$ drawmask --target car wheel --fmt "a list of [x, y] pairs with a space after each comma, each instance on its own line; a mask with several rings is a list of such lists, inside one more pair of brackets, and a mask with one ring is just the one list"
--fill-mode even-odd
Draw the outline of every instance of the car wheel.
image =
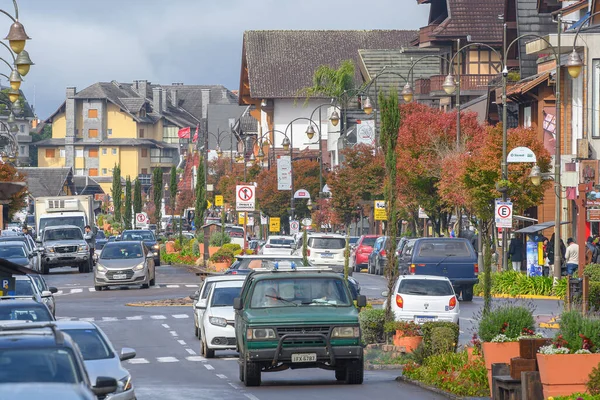
[[209, 349], [205, 341], [206, 340], [202, 340], [202, 352], [204, 357], [207, 358], [214, 358], [215, 352], [213, 349]]
[[361, 359], [352, 361], [347, 364], [346, 369], [345, 384], [362, 384], [364, 377], [364, 365], [362, 357]]
[[462, 300], [465, 301], [472, 301], [473, 297], [473, 286], [469, 286], [462, 289]]
[[156, 260], [155, 261], [155, 266], [160, 266], [161, 264], [160, 259]]
[[346, 368], [335, 369], [335, 377], [337, 381], [344, 381], [346, 378]]
[[103, 287], [101, 286], [94, 286], [95, 291], [100, 292], [98, 291], [102, 291]]
[[260, 364], [254, 362], [244, 361], [244, 380], [245, 386], [249, 387], [256, 386], [260, 386], [261, 382], [261, 369]]
[[242, 382], [244, 382], [244, 364], [241, 362], [239, 362], [239, 380]]
[[155, 276], [152, 276], [154, 277], [150, 280], [149, 285], [151, 286], [155, 286], [156, 282], [155, 281]]

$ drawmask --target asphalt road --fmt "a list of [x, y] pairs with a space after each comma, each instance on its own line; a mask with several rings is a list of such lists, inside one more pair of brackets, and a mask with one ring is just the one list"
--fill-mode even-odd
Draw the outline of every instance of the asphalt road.
[[[333, 371], [317, 370], [300, 370], [276, 372], [263, 375], [263, 386], [255, 388], [245, 388], [238, 378], [237, 354], [233, 352], [217, 353], [217, 358], [208, 360], [200, 356], [200, 342], [194, 337], [192, 308], [188, 306], [134, 307], [125, 304], [142, 301], [185, 297], [194, 292], [200, 279], [194, 274], [184, 269], [168, 266], [157, 267], [157, 287], [143, 290], [136, 288], [94, 292], [91, 274], [80, 274], [69, 268], [53, 270], [46, 278], [49, 284], [61, 290], [56, 296], [58, 318], [94, 321], [106, 332], [117, 350], [123, 347], [130, 347], [136, 349], [137, 357], [125, 363], [132, 375], [137, 397], [142, 400], [212, 399], [216, 398], [261, 400], [332, 399], [359, 400], [370, 397], [377, 392], [377, 398], [414, 399], [442, 399], [442, 397], [411, 385], [395, 381], [398, 371], [365, 371], [364, 385], [347, 385], [336, 382]], [[356, 274], [368, 296], [382, 291], [383, 278]]]

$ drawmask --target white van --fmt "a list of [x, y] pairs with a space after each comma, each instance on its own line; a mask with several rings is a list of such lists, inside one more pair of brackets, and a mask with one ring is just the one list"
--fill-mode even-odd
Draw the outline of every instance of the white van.
[[231, 225], [226, 225], [225, 229], [225, 233], [229, 235], [231, 239], [231, 243], [238, 244], [243, 248], [244, 246], [244, 231], [243, 227], [239, 226]]

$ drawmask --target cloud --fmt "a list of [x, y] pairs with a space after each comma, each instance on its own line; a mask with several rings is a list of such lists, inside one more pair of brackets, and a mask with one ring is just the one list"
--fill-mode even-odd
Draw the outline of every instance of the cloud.
[[[159, 83], [183, 82], [187, 84], [222, 84], [231, 89], [238, 89], [242, 36], [245, 30], [264, 29], [416, 29], [427, 24], [428, 6], [418, 6], [416, 0], [380, 0], [373, 2], [354, 0], [306, 0], [302, 1], [282, 0], [231, 0], [219, 1], [197, 0], [119, 0], [84, 1], [78, 0], [28, 1], [21, 0], [20, 17], [31, 39], [26, 48], [35, 64], [25, 79], [22, 87], [30, 103], [34, 102], [39, 118], [47, 118], [64, 100], [66, 86], [75, 86], [80, 90], [96, 82], [113, 80], [129, 82], [135, 79], [144, 79]], [[5, 17], [5, 28], [8, 32], [9, 20]]]

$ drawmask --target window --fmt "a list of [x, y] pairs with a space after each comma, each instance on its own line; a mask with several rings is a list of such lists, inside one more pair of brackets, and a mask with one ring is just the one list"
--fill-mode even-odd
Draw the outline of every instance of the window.
[[532, 109], [531, 106], [526, 106], [528, 107], [524, 107], [523, 120], [523, 127], [527, 128], [531, 127], [531, 113]]
[[60, 158], [65, 158], [65, 149], [60, 149]]
[[25, 146], [21, 145], [20, 148], [19, 153], [20, 151], [20, 155], [25, 155], [26, 151], [25, 150]]
[[98, 156], [98, 148], [90, 148], [88, 152], [90, 158], [97, 158]]
[[19, 128], [20, 132], [20, 133], [24, 133], [25, 131], [25, 125], [23, 124], [21, 124]]
[[98, 169], [96, 168], [90, 168], [89, 171], [89, 176], [98, 176]]
[[55, 156], [55, 149], [46, 149], [45, 153], [45, 157], [48, 158], [54, 158]]
[[112, 135], [112, 129], [107, 129], [107, 135], [110, 136]]
[[595, 138], [600, 138], [600, 59], [594, 59], [592, 62], [592, 110], [592, 136]]
[[98, 130], [96, 129], [89, 129], [88, 132], [88, 137], [91, 138], [98, 138]]
[[446, 240], [442, 239], [440, 240], [430, 240], [422, 242], [419, 248], [419, 256], [422, 257], [438, 258], [457, 257], [467, 257], [471, 255], [468, 242], [452, 239]]
[[454, 293], [453, 289], [449, 281], [428, 279], [403, 279], [398, 288], [398, 294], [433, 296], [452, 296]]
[[148, 156], [148, 149], [146, 148], [142, 148], [141, 151], [141, 157], [143, 158], [147, 158]]
[[75, 152], [75, 157], [78, 158], [83, 158], [84, 156], [84, 150], [82, 149], [76, 149]]
[[107, 169], [106, 168], [102, 168], [102, 175], [107, 175]]
[[85, 174], [85, 170], [83, 169], [76, 169], [75, 171], [75, 175], [80, 176], [84, 176]]
[[81, 138], [81, 133], [80, 135], [79, 129], [75, 129], [75, 136], [79, 138]]
[[139, 138], [144, 138], [144, 136], [145, 132], [143, 128], [141, 129], [139, 129]]
[[471, 49], [468, 53], [468, 63], [467, 74], [482, 75], [492, 75], [500, 72], [500, 61], [497, 54], [487, 49]]
[[102, 148], [102, 155], [107, 155], [107, 148]]
[[98, 118], [98, 110], [96, 109], [88, 109], [88, 118]]
[[163, 141], [169, 143], [179, 143], [178, 131], [177, 127], [168, 126], [170, 127], [164, 127], [163, 130]]
[[148, 169], [146, 168], [142, 168], [141, 170], [141, 174], [143, 175], [147, 175], [148, 173]]
[[117, 153], [117, 148], [112, 148], [111, 153], [112, 151], [112, 155], [116, 155]]

